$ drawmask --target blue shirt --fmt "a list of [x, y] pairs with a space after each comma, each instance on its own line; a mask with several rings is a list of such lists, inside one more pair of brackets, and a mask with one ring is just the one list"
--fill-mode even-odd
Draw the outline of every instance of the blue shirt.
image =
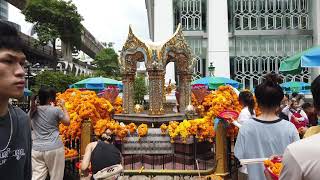
[[[291, 122], [281, 119], [273, 121], [263, 121], [253, 118], [245, 121], [239, 131], [236, 142], [234, 151], [235, 155], [238, 159], [268, 158], [272, 155], [282, 155], [286, 147], [290, 144], [300, 139], [298, 132], [295, 127]], [[248, 170], [248, 174], [249, 180], [265, 180], [264, 169], [263, 164], [251, 164], [247, 166]]]

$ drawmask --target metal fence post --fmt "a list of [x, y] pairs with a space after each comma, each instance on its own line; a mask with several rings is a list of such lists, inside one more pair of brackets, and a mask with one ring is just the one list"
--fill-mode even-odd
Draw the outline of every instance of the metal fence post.
[[227, 144], [226, 139], [227, 141], [226, 134], [226, 128], [224, 124], [224, 122], [220, 121], [218, 124], [217, 130], [216, 133], [216, 154], [217, 167], [215, 173], [215, 175], [222, 177], [222, 178], [228, 175], [229, 174], [227, 166]]
[[83, 124], [82, 122], [81, 134], [81, 138], [80, 155], [82, 157], [84, 155], [86, 147], [91, 141], [91, 133], [92, 129], [91, 120], [84, 120]]

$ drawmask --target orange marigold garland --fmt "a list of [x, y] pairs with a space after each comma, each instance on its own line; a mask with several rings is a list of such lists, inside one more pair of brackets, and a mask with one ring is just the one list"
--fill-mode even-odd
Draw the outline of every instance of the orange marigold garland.
[[113, 106], [115, 110], [115, 114], [121, 114], [123, 111], [122, 105], [122, 101], [123, 101], [121, 97], [118, 96], [115, 100], [113, 104]]
[[148, 132], [148, 128], [147, 124], [142, 124], [138, 126], [137, 131], [139, 138], [140, 139], [142, 137], [146, 136]]
[[67, 158], [76, 157], [78, 154], [77, 150], [73, 149], [70, 149], [66, 147], [64, 148], [65, 150], [65, 158]]
[[[192, 120], [185, 120], [182, 122], [171, 121], [167, 127], [170, 138], [173, 144], [175, 138], [180, 135], [184, 143], [191, 134], [198, 139], [198, 141], [206, 141], [212, 142], [215, 135], [213, 120], [215, 118], [222, 112], [226, 110], [232, 110], [238, 112], [240, 112], [242, 108], [238, 101], [238, 95], [234, 91], [232, 87], [227, 85], [228, 86], [221, 86], [215, 91], [213, 91], [204, 98], [201, 104], [197, 100], [194, 94], [192, 94], [192, 103], [196, 108], [198, 114], [204, 118], [200, 118]], [[238, 132], [238, 128], [232, 124], [229, 124], [227, 131], [227, 135], [232, 137], [236, 136]], [[167, 133], [166, 132], [166, 125], [162, 124], [160, 128], [163, 134]]]
[[[95, 135], [101, 135], [107, 129], [111, 130], [121, 141], [129, 134], [133, 134], [137, 131], [139, 138], [146, 136], [148, 132], [148, 128], [146, 124], [142, 124], [138, 127], [133, 123], [125, 125], [111, 119], [111, 113], [122, 113], [122, 98], [117, 97], [112, 107], [109, 101], [103, 98], [98, 98], [94, 91], [81, 91], [74, 89], [70, 89], [63, 93], [57, 95], [58, 99], [65, 99], [67, 109], [70, 115], [71, 123], [69, 127], [61, 124], [59, 128], [64, 140], [67, 137], [80, 137], [80, 130], [82, 121], [86, 119], [90, 119], [93, 125]], [[215, 135], [213, 121], [213, 119], [219, 115], [222, 111], [229, 110], [240, 112], [241, 110], [237, 95], [230, 86], [221, 86], [215, 91], [213, 91], [204, 98], [201, 104], [197, 102], [195, 96], [192, 94], [192, 103], [197, 106], [197, 111], [203, 118], [191, 120], [185, 120], [180, 123], [175, 121], [169, 122], [169, 125], [163, 124], [160, 127], [162, 134], [168, 133], [172, 143], [177, 136], [182, 137], [183, 143], [191, 135], [196, 137], [199, 141], [203, 141], [207, 140], [211, 142]], [[236, 136], [239, 129], [230, 123], [227, 130], [227, 136]], [[260, 111], [256, 110], [257, 114]]]
[[265, 167], [269, 169], [269, 171], [270, 171], [275, 175], [278, 177], [279, 177], [282, 169], [283, 168], [283, 164], [280, 162], [272, 162], [274, 161], [267, 159], [269, 160], [265, 160], [264, 163]]
[[176, 130], [177, 126], [178, 128], [179, 122], [175, 121], [170, 121], [168, 127], [168, 132], [171, 139], [170, 142], [173, 143], [174, 143], [174, 139], [178, 134], [178, 132]]
[[134, 134], [136, 132], [137, 126], [133, 123], [131, 123], [126, 126], [126, 127], [129, 131], [130, 134]]
[[162, 135], [165, 135], [167, 132], [168, 127], [164, 122], [160, 127]]
[[[232, 87], [227, 85], [228, 86], [221, 86], [215, 91], [213, 91], [208, 95], [205, 98], [201, 108], [202, 112], [203, 115], [204, 113], [204, 118], [209, 125], [213, 127], [212, 120], [213, 119], [217, 117], [222, 112], [226, 110], [231, 110], [235, 111], [239, 113], [240, 112], [242, 108], [238, 100], [238, 96], [234, 91]], [[238, 128], [232, 124], [229, 124], [227, 131], [227, 136], [236, 136], [238, 132]], [[212, 135], [215, 132], [211, 132]]]
[[[64, 99], [66, 108], [69, 113], [70, 117], [70, 126], [65, 126], [62, 124], [59, 125], [60, 135], [65, 136], [64, 139], [71, 137], [71, 138], [80, 137], [81, 131], [81, 125], [83, 120], [90, 119], [94, 127], [98, 121], [102, 119], [107, 120], [111, 120], [111, 114], [114, 110], [113, 106], [106, 99], [98, 97], [95, 92], [91, 91], [82, 91], [75, 89], [69, 89], [62, 93], [57, 93], [57, 100]], [[101, 133], [101, 129], [98, 129], [97, 132]]]

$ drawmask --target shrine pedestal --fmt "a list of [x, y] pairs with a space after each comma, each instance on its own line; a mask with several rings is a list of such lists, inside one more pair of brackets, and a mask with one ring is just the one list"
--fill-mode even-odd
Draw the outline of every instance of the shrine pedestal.
[[169, 121], [183, 121], [184, 118], [185, 120], [185, 116], [183, 114], [177, 113], [172, 113], [174, 114], [157, 115], [139, 114], [115, 114], [112, 118], [120, 122], [129, 123], [134, 122], [132, 123], [139, 124], [144, 123], [149, 125], [149, 128], [153, 123], [154, 127], [160, 127], [162, 123], [169, 123]]

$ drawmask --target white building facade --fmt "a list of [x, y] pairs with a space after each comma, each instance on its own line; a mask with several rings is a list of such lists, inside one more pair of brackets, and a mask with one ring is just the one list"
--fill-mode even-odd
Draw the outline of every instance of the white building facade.
[[[148, 16], [150, 36], [153, 41], [159, 41], [164, 40], [171, 36], [178, 24], [181, 23], [186, 37], [192, 49], [198, 60], [194, 70], [194, 79], [209, 75], [208, 68], [211, 62], [215, 68], [215, 76], [229, 77], [242, 83], [244, 88], [252, 89], [256, 85], [261, 82], [264, 75], [270, 72], [279, 73], [279, 64], [283, 59], [320, 43], [320, 0], [146, 0], [146, 5]], [[292, 80], [310, 82], [312, 77], [318, 74], [318, 70], [303, 69], [300, 75], [281, 75], [286, 82]], [[174, 70], [174, 63], [167, 66], [166, 78], [175, 79]]]

